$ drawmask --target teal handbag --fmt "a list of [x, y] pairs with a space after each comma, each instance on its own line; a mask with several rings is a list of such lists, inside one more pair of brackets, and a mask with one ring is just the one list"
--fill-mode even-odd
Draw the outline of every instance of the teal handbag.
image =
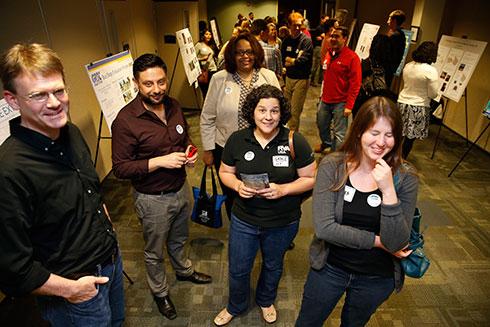
[[[422, 216], [421, 212], [419, 208], [415, 208], [415, 209], [409, 243], [407, 250], [414, 250], [408, 257], [400, 259], [401, 265], [406, 275], [413, 278], [421, 278], [430, 266], [430, 260], [425, 252], [423, 248], [424, 242], [423, 233], [427, 227], [426, 227], [420, 233], [420, 223]], [[400, 179], [399, 174], [395, 174], [393, 179], [394, 179], [395, 190], [398, 191], [398, 183]]]

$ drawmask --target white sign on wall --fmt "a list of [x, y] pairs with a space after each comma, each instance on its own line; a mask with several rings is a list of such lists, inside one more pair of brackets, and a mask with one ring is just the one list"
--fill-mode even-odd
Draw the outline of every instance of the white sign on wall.
[[372, 40], [377, 33], [380, 27], [379, 25], [369, 24], [371, 23], [365, 23], [360, 33], [358, 42], [356, 47], [355, 52], [361, 60], [368, 58]]
[[176, 36], [179, 46], [187, 78], [190, 85], [194, 84], [201, 73], [199, 62], [196, 55], [193, 40], [188, 28], [186, 28], [176, 32]]

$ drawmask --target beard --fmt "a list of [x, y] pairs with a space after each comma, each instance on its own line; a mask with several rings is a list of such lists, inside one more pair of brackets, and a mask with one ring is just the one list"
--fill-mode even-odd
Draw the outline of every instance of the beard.
[[[168, 96], [169, 95], [165, 92], [162, 92], [162, 96], [160, 100], [156, 101], [152, 100], [151, 96], [145, 95], [140, 92], [140, 96], [141, 96], [143, 102], [149, 105], [158, 105], [162, 104], [167, 100]], [[156, 95], [158, 94], [154, 94], [152, 95]]]

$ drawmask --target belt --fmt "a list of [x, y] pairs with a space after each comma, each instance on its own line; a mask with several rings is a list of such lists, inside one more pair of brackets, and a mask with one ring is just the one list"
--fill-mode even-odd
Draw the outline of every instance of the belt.
[[[97, 266], [92, 269], [82, 272], [69, 274], [65, 277], [73, 280], [77, 280], [82, 277], [94, 275], [98, 273], [98, 269]], [[118, 247], [116, 246], [109, 257], [104, 260], [100, 265], [102, 269], [106, 267], [109, 264], [113, 264], [115, 261], [116, 257], [118, 253]]]
[[175, 193], [179, 191], [182, 187], [181, 185], [180, 187], [179, 187], [175, 189], [165, 191], [161, 191], [145, 192], [137, 191], [140, 193], [148, 195], [163, 195], [171, 193]]

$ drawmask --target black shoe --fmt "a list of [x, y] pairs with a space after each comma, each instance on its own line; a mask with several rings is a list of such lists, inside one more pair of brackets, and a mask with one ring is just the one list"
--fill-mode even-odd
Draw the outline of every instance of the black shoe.
[[291, 242], [288, 248], [288, 250], [293, 250], [295, 246], [295, 243], [293, 242]]
[[177, 315], [174, 305], [171, 300], [169, 296], [168, 295], [163, 297], [158, 297], [154, 296], [154, 301], [156, 302], [158, 309], [162, 315], [166, 317], [171, 320], [176, 319]]
[[194, 271], [191, 275], [187, 276], [183, 276], [176, 274], [176, 276], [177, 280], [182, 281], [189, 281], [196, 284], [204, 284], [211, 283], [212, 281], [212, 277], [203, 273], [200, 273], [196, 271]]

